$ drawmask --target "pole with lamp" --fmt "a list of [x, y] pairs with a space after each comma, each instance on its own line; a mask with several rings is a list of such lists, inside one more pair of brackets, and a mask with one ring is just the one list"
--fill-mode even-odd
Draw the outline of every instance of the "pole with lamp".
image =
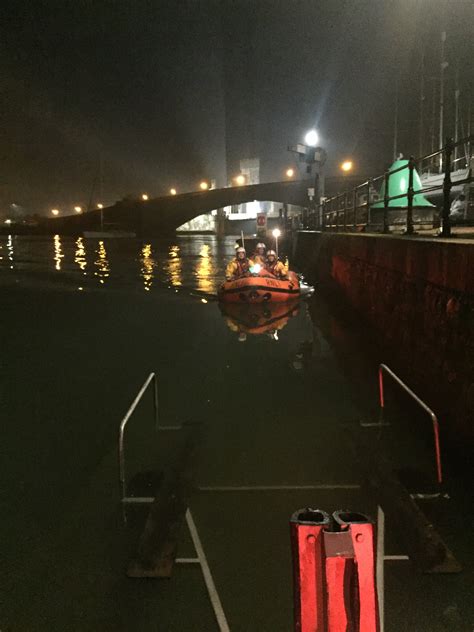
[[272, 234], [275, 239], [275, 249], [277, 258], [277, 260], [279, 255], [278, 244], [278, 238], [280, 237], [281, 233], [280, 229], [279, 228], [275, 228], [272, 232]]
[[[319, 141], [319, 134], [315, 129], [311, 129], [306, 134], [304, 138], [304, 144], [298, 144], [295, 146], [288, 146], [288, 150], [298, 154], [300, 162], [306, 162], [306, 173], [310, 176], [314, 175], [314, 185], [308, 188], [308, 195], [314, 212], [318, 207], [321, 199], [324, 195], [324, 177], [322, 171], [327, 155], [325, 150], [318, 145]], [[304, 213], [303, 224], [306, 224], [306, 213]]]

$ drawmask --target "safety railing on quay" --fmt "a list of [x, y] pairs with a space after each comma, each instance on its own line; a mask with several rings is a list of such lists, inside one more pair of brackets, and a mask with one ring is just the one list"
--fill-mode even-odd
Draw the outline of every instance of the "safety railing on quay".
[[[396, 211], [398, 216], [396, 224], [400, 224], [400, 212], [405, 214], [405, 234], [410, 235], [414, 233], [415, 224], [430, 224], [433, 228], [440, 224], [438, 214], [434, 207], [431, 220], [421, 219], [414, 217], [416, 206], [415, 196], [428, 194], [442, 191], [443, 195], [441, 218], [441, 235], [448, 238], [451, 234], [451, 225], [450, 212], [452, 187], [474, 182], [471, 161], [471, 149], [474, 136], [472, 135], [455, 142], [448, 138], [443, 148], [419, 158], [410, 157], [403, 165], [395, 169], [388, 169], [384, 174], [369, 179], [350, 190], [325, 199], [320, 207], [309, 213], [308, 220], [308, 227], [318, 230], [333, 231], [342, 231], [390, 232], [390, 213]], [[432, 165], [437, 164], [440, 183], [420, 188], [414, 185], [416, 170], [421, 171], [426, 164]], [[408, 175], [405, 192], [395, 195], [390, 195], [390, 186], [391, 178], [408, 168]], [[457, 179], [453, 184], [451, 175], [454, 168], [458, 168], [462, 164], [466, 171], [466, 177]], [[464, 158], [454, 158], [457, 147], [461, 147], [467, 152]], [[400, 207], [394, 206], [391, 202], [404, 199]], [[375, 202], [384, 204], [381, 208], [373, 209]], [[380, 199], [376, 189], [383, 190], [383, 195]], [[466, 202], [474, 205], [474, 199]]]

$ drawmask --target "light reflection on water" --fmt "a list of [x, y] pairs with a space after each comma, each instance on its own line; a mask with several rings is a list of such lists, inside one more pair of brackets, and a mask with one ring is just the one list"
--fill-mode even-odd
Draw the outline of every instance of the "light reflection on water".
[[154, 277], [154, 267], [155, 263], [152, 257], [152, 249], [151, 244], [145, 244], [142, 249], [142, 260], [141, 275], [143, 279], [144, 289], [147, 291], [149, 291], [152, 285]]
[[164, 268], [165, 273], [167, 273], [171, 283], [174, 287], [178, 287], [182, 285], [182, 280], [181, 276], [182, 272], [182, 263], [180, 255], [180, 247], [177, 245], [172, 245], [169, 250], [169, 260], [165, 263]]
[[35, 282], [41, 283], [41, 277], [46, 284], [61, 279], [63, 286], [70, 284], [75, 290], [79, 287], [88, 288], [136, 287], [142, 291], [156, 291], [159, 287], [170, 286], [176, 289], [189, 288], [211, 294], [216, 293], [224, 275], [225, 265], [234, 253], [234, 238], [229, 237], [219, 240], [213, 236], [176, 236], [173, 241], [153, 238], [144, 241], [140, 239], [119, 239], [105, 238], [101, 240], [90, 238], [57, 235], [51, 236], [24, 236], [0, 235], [0, 284], [3, 272], [12, 270], [16, 281], [27, 280], [29, 274], [34, 274]]
[[98, 259], [94, 263], [98, 270], [94, 272], [94, 275], [98, 277], [99, 283], [104, 284], [106, 279], [110, 276], [110, 268], [104, 241], [100, 240], [98, 246], [98, 250], [95, 251], [98, 255]]
[[61, 242], [60, 236], [56, 234], [53, 239], [54, 243], [54, 255], [55, 269], [58, 271], [62, 270], [61, 269], [61, 261], [64, 257], [64, 255], [62, 251]]
[[86, 270], [87, 265], [86, 252], [84, 242], [82, 237], [78, 237], [76, 241], [75, 262], [79, 267], [82, 272], [86, 275], [85, 268]]
[[207, 244], [203, 244], [199, 254], [200, 258], [198, 262], [196, 274], [197, 276], [198, 289], [208, 293], [212, 291], [212, 287], [211, 277], [213, 273], [213, 268], [210, 256], [210, 246]]
[[14, 269], [13, 262], [13, 258], [14, 252], [12, 235], [8, 235], [7, 244], [7, 254], [10, 265], [10, 269]]

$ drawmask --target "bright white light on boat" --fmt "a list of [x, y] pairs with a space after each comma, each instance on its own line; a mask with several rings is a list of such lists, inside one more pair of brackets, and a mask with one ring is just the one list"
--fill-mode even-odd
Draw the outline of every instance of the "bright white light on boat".
[[203, 298], [201, 300], [202, 303], [206, 304], [208, 303], [207, 299]]
[[257, 264], [254, 265], [250, 267], [250, 272], [253, 274], [258, 274], [261, 270], [261, 265], [257, 263]]
[[280, 237], [281, 233], [280, 229], [276, 228], [272, 231], [272, 234], [275, 239], [276, 238]]

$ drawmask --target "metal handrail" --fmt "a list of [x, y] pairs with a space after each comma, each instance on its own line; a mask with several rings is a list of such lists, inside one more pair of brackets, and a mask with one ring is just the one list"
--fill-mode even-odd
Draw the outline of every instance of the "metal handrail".
[[432, 420], [434, 437], [437, 477], [437, 481], [440, 485], [442, 482], [442, 471], [439, 436], [439, 425], [438, 418], [434, 411], [413, 392], [386, 364], [379, 364], [379, 388], [380, 406], [382, 410], [382, 414], [385, 407], [383, 373], [385, 372], [404, 390], [409, 394], [422, 409], [429, 414]]
[[154, 385], [154, 414], [156, 426], [158, 427], [158, 398], [157, 379], [156, 375], [153, 371], [148, 377], [123, 418], [120, 424], [119, 431], [119, 467], [120, 481], [122, 492], [122, 498], [124, 498], [126, 494], [125, 464], [124, 451], [124, 434], [126, 425], [149, 386], [153, 381]]
[[[389, 169], [382, 175], [369, 179], [353, 188], [351, 193], [356, 197], [367, 189], [367, 201], [363, 204], [347, 206], [347, 201], [350, 197], [347, 191], [328, 198], [322, 203], [319, 216], [320, 220], [315, 222], [322, 229], [332, 229], [339, 230], [341, 227], [338, 221], [339, 214], [354, 213], [355, 209], [367, 208], [368, 218], [361, 223], [351, 222], [344, 224], [344, 228], [360, 226], [368, 228], [371, 224], [370, 211], [372, 206], [370, 191], [374, 183], [384, 179], [385, 185], [385, 195], [383, 200], [383, 233], [389, 233], [389, 211], [394, 210], [390, 202], [407, 197], [406, 235], [414, 234], [414, 223], [421, 223], [413, 217], [413, 204], [415, 195], [420, 192], [425, 193], [437, 191], [443, 191], [442, 220], [442, 236], [449, 237], [451, 233], [450, 210], [450, 193], [454, 184], [451, 180], [451, 172], [453, 165], [453, 152], [456, 147], [469, 144], [474, 140], [474, 136], [470, 135], [456, 142], [447, 138], [446, 145], [437, 151], [418, 158], [410, 157], [408, 163], [394, 169]], [[420, 167], [425, 162], [438, 156], [442, 157], [443, 171], [443, 181], [438, 185], [433, 185], [428, 188], [419, 190], [414, 187], [413, 172], [416, 167]], [[395, 195], [388, 195], [390, 177], [399, 172], [406, 170], [408, 165], [409, 183], [407, 192]], [[461, 181], [456, 181], [456, 186], [463, 185], [474, 181], [474, 177], [471, 173]], [[433, 227], [435, 224], [435, 219], [433, 215]], [[335, 209], [334, 205], [340, 207]]]

